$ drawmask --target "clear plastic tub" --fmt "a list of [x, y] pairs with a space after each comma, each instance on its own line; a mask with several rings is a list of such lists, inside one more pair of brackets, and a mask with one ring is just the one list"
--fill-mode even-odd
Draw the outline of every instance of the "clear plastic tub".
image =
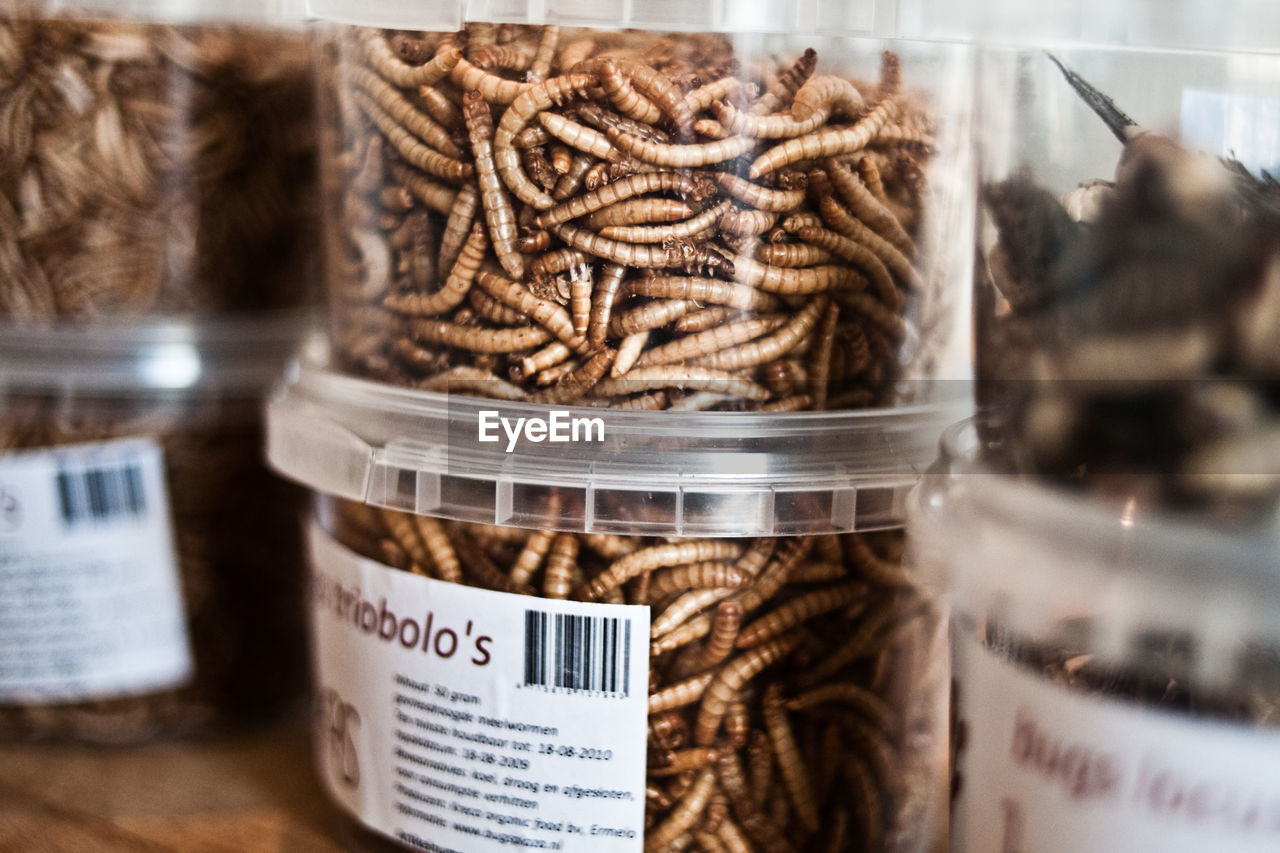
[[953, 637], [955, 747], [952, 845], [958, 852], [1035, 848], [1048, 851], [1136, 850], [1265, 850], [1274, 847], [1280, 761], [1280, 628], [1274, 616], [1280, 600], [1280, 540], [1276, 523], [1228, 531], [1202, 516], [1170, 516], [1132, 499], [1115, 501], [1075, 494], [1016, 473], [1008, 444], [984, 440], [975, 424], [967, 421], [947, 432], [941, 460], [911, 497], [908, 518], [908, 562], [929, 585], [947, 589]]
[[311, 55], [300, 4], [276, 0], [213, 3], [5, 0], [0, 6], [0, 205], [0, 316], [21, 320], [156, 315], [204, 315], [222, 311], [295, 308], [303, 303], [316, 270], [316, 139]]
[[1280, 497], [1280, 403], [1274, 390], [1280, 367], [1275, 340], [1280, 328], [1280, 287], [1275, 271], [1280, 260], [1280, 194], [1271, 175], [1280, 161], [1274, 118], [1280, 108], [1275, 4], [1249, 1], [1226, 7], [1202, 3], [1051, 4], [1046, 10], [999, 2], [983, 4], [981, 23], [991, 41], [980, 50], [977, 136], [980, 183], [975, 344], [981, 403], [1009, 407], [1008, 420], [1034, 468], [1059, 481], [1080, 481], [1174, 508], [1198, 508], [1245, 522], [1269, 511]]
[[971, 183], [968, 155], [970, 55], [962, 45], [891, 40], [894, 11], [869, 4], [680, 4], [643, 0], [605, 5], [465, 3], [427, 7], [400, 3], [312, 2], [326, 42], [321, 85], [323, 193], [332, 338], [339, 367], [356, 376], [439, 390], [462, 379], [480, 396], [517, 393], [503, 381], [536, 402], [587, 401], [654, 408], [810, 410], [864, 408], [926, 398], [933, 389], [898, 381], [969, 377], [967, 322]]
[[[318, 709], [316, 740], [320, 775], [347, 822], [352, 849], [499, 849], [510, 844], [572, 850], [681, 850], [694, 843], [737, 850], [792, 849], [935, 850], [945, 843], [946, 639], [935, 601], [899, 566], [903, 501], [954, 408], [932, 406], [838, 414], [651, 413], [499, 402], [405, 389], [345, 376], [304, 360], [268, 408], [268, 457], [277, 470], [312, 489], [312, 623]], [[575, 421], [600, 419], [572, 441]]]
[[275, 378], [301, 331], [300, 317], [271, 315], [252, 321], [131, 324], [103, 322], [81, 328], [6, 325], [0, 337], [0, 737], [122, 742], [184, 734], [265, 718], [300, 700], [306, 667], [300, 595], [303, 581], [297, 523], [302, 498], [297, 488], [272, 476], [261, 463], [261, 394]]

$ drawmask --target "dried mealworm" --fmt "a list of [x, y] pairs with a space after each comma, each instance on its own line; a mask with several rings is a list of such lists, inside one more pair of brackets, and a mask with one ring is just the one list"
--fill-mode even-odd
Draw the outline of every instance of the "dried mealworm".
[[445, 155], [425, 145], [406, 130], [368, 96], [358, 92], [353, 95], [355, 101], [377, 127], [388, 141], [408, 163], [430, 174], [452, 181], [462, 181], [471, 177], [474, 172], [473, 165]]
[[806, 193], [804, 189], [788, 190], [776, 190], [758, 185], [731, 173], [723, 172], [716, 174], [716, 181], [727, 193], [755, 209], [777, 212], [784, 212], [794, 210], [802, 204]]
[[493, 399], [516, 401], [525, 399], [525, 392], [518, 387], [484, 370], [466, 365], [458, 365], [415, 386], [424, 390], [448, 393], [471, 391]]
[[731, 208], [720, 220], [720, 227], [722, 232], [728, 235], [749, 237], [762, 234], [772, 228], [777, 219], [777, 214], [772, 212], [750, 209]]
[[531, 401], [540, 403], [557, 404], [569, 402], [585, 395], [608, 371], [616, 357], [617, 351], [608, 347], [596, 352], [584, 363], [574, 371], [562, 377], [555, 386], [530, 396]]
[[646, 351], [637, 363], [637, 367], [643, 367], [691, 361], [760, 337], [776, 329], [781, 324], [774, 315], [762, 315], [738, 322], [712, 328], [705, 331], [677, 339]]
[[449, 213], [441, 240], [438, 262], [442, 268], [452, 266], [473, 228], [473, 224], [479, 205], [479, 187], [473, 183], [466, 183], [459, 189], [453, 206]]
[[909, 286], [919, 287], [918, 274], [907, 257], [888, 241], [881, 237], [860, 221], [856, 219], [834, 198], [826, 197], [819, 202], [823, 219], [843, 235], [870, 250], [892, 273]]
[[693, 616], [700, 613], [712, 605], [734, 594], [734, 588], [719, 588], [717, 589], [698, 589], [687, 592], [678, 597], [664, 608], [651, 622], [651, 637], [658, 638], [674, 630]]
[[521, 150], [521, 160], [530, 178], [545, 190], [549, 190], [553, 188], [559, 177], [541, 147], [534, 147]]
[[726, 76], [698, 88], [688, 93], [685, 97], [685, 103], [690, 112], [695, 115], [708, 109], [713, 102], [722, 100], [731, 101], [737, 96], [747, 90], [748, 86], [733, 76]]
[[624, 337], [618, 348], [617, 356], [609, 374], [614, 377], [624, 376], [633, 366], [646, 346], [650, 332], [642, 331]]
[[743, 552], [740, 544], [724, 540], [692, 540], [653, 546], [628, 553], [616, 559], [608, 568], [577, 592], [578, 598], [589, 601], [599, 599], [607, 590], [616, 588], [643, 572], [661, 568], [693, 563], [737, 558]]
[[522, 359], [520, 367], [523, 376], [531, 376], [565, 361], [571, 356], [572, 350], [561, 341], [553, 341], [545, 347]]
[[661, 191], [679, 191], [683, 195], [691, 193], [694, 188], [693, 181], [687, 176], [676, 171], [640, 173], [623, 178], [544, 212], [535, 219], [537, 226], [545, 228], [587, 215], [637, 195]]
[[679, 334], [692, 334], [704, 331], [728, 322], [736, 314], [736, 310], [723, 306], [712, 306], [684, 315], [672, 325], [672, 331]]
[[344, 66], [340, 73], [346, 76], [357, 87], [367, 94], [388, 115], [420, 140], [448, 157], [459, 159], [464, 154], [450, 137], [448, 131], [431, 117], [422, 112], [396, 89], [368, 69], [358, 66]]
[[915, 248], [913, 241], [903, 228], [896, 216], [883, 204], [848, 166], [836, 159], [828, 159], [823, 166], [834, 188], [849, 207], [854, 217], [892, 244], [902, 252], [908, 255], [914, 254]]
[[390, 83], [403, 88], [412, 88], [422, 85], [433, 85], [447, 77], [460, 58], [462, 53], [450, 45], [443, 46], [430, 61], [422, 65], [409, 65], [396, 56], [380, 32], [372, 29], [360, 40], [366, 59], [376, 72]]
[[555, 57], [561, 28], [557, 25], [547, 25], [542, 27], [538, 46], [526, 75], [526, 81], [532, 83], [541, 82], [550, 74], [552, 63]]
[[663, 821], [651, 831], [646, 834], [644, 847], [646, 851], [662, 851], [677, 837], [693, 826], [699, 815], [705, 807], [714, 789], [716, 781], [716, 771], [710, 767], [701, 771], [693, 784]]
[[389, 294], [384, 300], [384, 305], [389, 309], [398, 313], [416, 316], [435, 316], [446, 313], [461, 304], [471, 287], [484, 256], [487, 240], [482, 226], [476, 222], [443, 287], [431, 294], [413, 293]]
[[625, 266], [615, 263], [606, 263], [602, 268], [593, 296], [587, 334], [589, 344], [593, 349], [603, 345], [608, 333], [613, 305], [626, 272]]
[[829, 265], [801, 268], [791, 268], [762, 265], [746, 255], [736, 254], [731, 259], [735, 272], [735, 280], [769, 292], [786, 295], [800, 295], [818, 293], [839, 288], [860, 289], [866, 286], [867, 280], [857, 272], [846, 267]]
[[554, 199], [529, 181], [520, 168], [520, 161], [513, 144], [515, 137], [539, 113], [572, 98], [585, 95], [587, 89], [598, 81], [593, 75], [567, 75], [527, 86], [510, 104], [497, 125], [493, 137], [494, 160], [498, 173], [515, 196], [525, 203], [543, 211], [554, 206]]
[[448, 213], [453, 209], [460, 191], [434, 181], [406, 167], [396, 164], [392, 169], [392, 173], [396, 180], [416, 198], [429, 208], [441, 213]]
[[748, 177], [754, 179], [802, 160], [818, 159], [851, 153], [862, 149], [880, 133], [890, 119], [896, 116], [897, 108], [895, 101], [885, 101], [878, 105], [851, 126], [828, 128], [787, 140], [763, 153], [752, 163], [748, 171]]
[[570, 282], [570, 312], [575, 334], [581, 337], [585, 336], [588, 330], [594, 283], [591, 265], [583, 265], [572, 270]]
[[629, 225], [644, 223], [677, 221], [694, 215], [694, 210], [682, 201], [660, 197], [634, 198], [605, 207], [587, 216], [583, 223], [588, 227], [596, 230], [612, 226]]
[[627, 284], [627, 291], [632, 294], [657, 298], [692, 300], [696, 302], [721, 305], [745, 311], [770, 312], [778, 310], [781, 303], [774, 295], [757, 289], [715, 279], [692, 277], [666, 277], [656, 276], [634, 279]]
[[766, 853], [792, 853], [794, 848], [751, 799], [749, 786], [736, 751], [725, 751], [717, 766], [717, 772], [722, 788], [728, 797], [734, 812], [743, 828]]
[[489, 227], [491, 243], [501, 265], [514, 278], [522, 278], [524, 270], [524, 257], [516, 250], [517, 227], [511, 203], [497, 174], [493, 157], [493, 125], [489, 105], [479, 91], [466, 91], [463, 100], [463, 113], [468, 132], [480, 193], [481, 204]]
[[811, 780], [804, 760], [796, 743], [782, 703], [780, 685], [772, 684], [766, 689], [763, 701], [763, 717], [777, 764], [801, 825], [810, 834], [817, 832], [821, 823]]
[[552, 276], [587, 264], [587, 255], [575, 249], [559, 249], [547, 253], [532, 262], [529, 269], [534, 276], [543, 277]]
[[628, 266], [646, 268], [695, 267], [721, 268], [728, 267], [730, 275], [732, 263], [709, 247], [702, 247], [686, 252], [679, 243], [665, 243], [661, 245], [625, 243], [608, 239], [587, 230], [566, 223], [550, 227], [553, 233], [571, 247], [603, 259]]
[[798, 641], [796, 635], [788, 635], [747, 651], [726, 663], [716, 674], [707, 687], [700, 705], [694, 731], [694, 743], [698, 745], [709, 745], [713, 743], [728, 704], [747, 682], [769, 665], [779, 660], [793, 649]]
[[549, 112], [542, 112], [538, 114], [539, 123], [554, 137], [571, 147], [599, 159], [614, 161], [621, 159], [621, 155], [605, 135], [594, 129], [578, 123], [560, 114]]
[[571, 167], [572, 157], [572, 152], [569, 146], [561, 142], [550, 144], [550, 160], [552, 168], [557, 175], [562, 175], [567, 173]]
[[654, 391], [625, 399], [619, 402], [610, 403], [610, 408], [622, 410], [657, 411], [666, 408], [668, 401], [668, 394], [664, 391]]
[[743, 616], [741, 604], [735, 601], [721, 601], [712, 616], [710, 631], [697, 659], [698, 666], [709, 668], [719, 665], [732, 653]]
[[752, 849], [751, 843], [738, 825], [731, 820], [726, 818], [721, 824], [716, 833], [728, 853], [751, 853]]
[[508, 80], [477, 67], [465, 58], [459, 57], [449, 73], [450, 79], [463, 91], [478, 90], [490, 104], [511, 104], [521, 94], [533, 84], [529, 84]]
[[880, 559], [868, 545], [862, 536], [855, 534], [842, 538], [843, 557], [864, 577], [879, 585], [893, 587], [912, 586], [911, 578], [901, 567], [890, 562]]
[[595, 52], [597, 44], [592, 38], [582, 38], [563, 46], [556, 60], [556, 67], [563, 73], [583, 62]]
[[422, 85], [417, 88], [418, 97], [427, 113], [446, 129], [455, 130], [464, 126], [460, 108], [437, 88], [429, 85]]
[[[614, 128], [607, 128], [606, 135], [616, 148], [638, 160], [660, 166], [679, 168], [691, 168], [733, 160], [752, 150], [756, 144], [756, 140], [750, 137], [729, 137], [705, 143], [669, 144], [654, 142]], [[774, 168], [794, 162], [790, 160], [786, 163], [779, 163]]]
[[556, 383], [581, 367], [581, 362], [577, 359], [571, 359], [543, 369], [536, 374], [535, 381], [538, 386], [543, 387]]
[[825, 124], [830, 116], [837, 110], [853, 117], [861, 111], [863, 104], [862, 95], [852, 83], [845, 79], [831, 75], [821, 75], [810, 79], [796, 92], [789, 115], [785, 113], [766, 115], [738, 111], [731, 104], [720, 102], [713, 105], [712, 110], [724, 132], [772, 139], [797, 137], [812, 133]]
[[586, 350], [586, 340], [574, 333], [573, 322], [567, 311], [554, 302], [538, 298], [523, 285], [490, 272], [482, 271], [476, 277], [477, 284], [504, 304], [533, 319], [535, 323], [578, 352]]
[[809, 410], [814, 408], [813, 399], [810, 395], [804, 394], [787, 397], [761, 406], [760, 411], [771, 412], [791, 412]]
[[839, 314], [839, 305], [833, 302], [826, 308], [816, 334], [816, 343], [810, 352], [810, 364], [808, 388], [812, 399], [812, 407], [816, 410], [826, 409], [826, 405], [832, 353]]
[[706, 688], [714, 676], [712, 671], [683, 680], [650, 694], [648, 701], [648, 713], [652, 715], [661, 712], [693, 704], [701, 699]]
[[613, 316], [610, 325], [610, 332], [617, 336], [625, 336], [664, 327], [676, 319], [697, 308], [697, 303], [689, 300], [673, 300], [653, 301], [636, 306]]
[[894, 732], [897, 727], [895, 715], [884, 700], [866, 688], [851, 682], [838, 682], [820, 685], [788, 699], [784, 704], [789, 710], [802, 711], [822, 704], [835, 703], [851, 706], [883, 732]]
[[644, 368], [633, 368], [625, 377], [605, 380], [597, 385], [595, 391], [598, 396], [616, 396], [663, 388], [677, 388], [699, 390], [752, 400], [766, 400], [769, 395], [768, 390], [748, 379], [723, 371], [694, 366], [670, 365], [658, 365]]
[[901, 341], [906, 335], [906, 322], [901, 316], [867, 293], [841, 294], [842, 304], [856, 311], [874, 324], [868, 331], [880, 330], [890, 341]]
[[667, 760], [659, 767], [651, 767], [648, 771], [648, 775], [652, 777], [670, 776], [693, 770], [700, 770], [716, 763], [719, 759], [721, 753], [717, 749], [705, 747], [693, 747], [686, 749], [673, 751], [667, 756]]
[[[553, 336], [547, 329], [536, 326], [528, 326], [505, 329], [478, 329], [441, 320], [431, 320], [416, 318], [410, 324], [410, 332], [413, 338], [428, 343], [439, 344], [479, 353], [508, 353], [531, 349], [547, 342]], [[402, 339], [395, 343], [398, 352], [410, 362], [417, 357], [413, 351], [420, 349], [410, 341]]]
[[460, 565], [449, 538], [443, 527], [436, 519], [423, 515], [414, 515], [413, 520], [418, 532], [426, 546], [430, 555], [431, 562], [440, 578], [448, 582], [459, 583], [463, 580]]
[[807, 243], [768, 243], [759, 245], [756, 251], [756, 258], [761, 264], [783, 267], [803, 267], [830, 264], [835, 261], [835, 255], [823, 248]]
[[599, 61], [598, 68], [602, 89], [612, 105], [623, 115], [633, 120], [651, 125], [657, 123], [662, 115], [657, 105], [647, 98], [638, 93], [616, 62], [605, 58]]
[[697, 236], [709, 231], [731, 206], [731, 202], [727, 200], [689, 219], [674, 223], [655, 226], [631, 225], [621, 225], [602, 228], [599, 235], [606, 238], [631, 243], [646, 243], [661, 242], [675, 238], [688, 238]]
[[814, 300], [773, 333], [731, 349], [723, 349], [697, 358], [695, 363], [723, 370], [734, 370], [774, 361], [792, 351], [814, 328], [829, 302], [824, 295]]
[[468, 300], [476, 315], [492, 324], [502, 326], [514, 326], [527, 324], [528, 320], [527, 316], [508, 307], [483, 291], [478, 289], [472, 289], [468, 295]]
[[546, 561], [543, 580], [543, 595], [551, 599], [564, 599], [568, 597], [571, 588], [572, 574], [577, 562], [579, 547], [577, 538], [567, 534], [557, 534], [553, 540]]
[[410, 515], [389, 509], [381, 509], [382, 519], [387, 529], [392, 535], [397, 543], [416, 565], [423, 567], [431, 565], [430, 559], [426, 545], [419, 536]]
[[472, 62], [476, 67], [484, 70], [499, 69], [514, 71], [524, 71], [529, 68], [534, 58], [535, 48], [529, 43], [514, 43], [489, 45], [476, 52], [470, 57]]
[[790, 67], [784, 71], [751, 108], [751, 112], [757, 114], [767, 114], [775, 111], [794, 95], [813, 73], [817, 63], [817, 53], [809, 47]]
[[780, 607], [764, 615], [742, 628], [736, 640], [737, 648], [748, 648], [756, 646], [788, 631], [807, 620], [821, 614], [844, 608], [860, 595], [866, 594], [866, 587], [860, 583], [851, 582], [818, 590], [793, 598]]

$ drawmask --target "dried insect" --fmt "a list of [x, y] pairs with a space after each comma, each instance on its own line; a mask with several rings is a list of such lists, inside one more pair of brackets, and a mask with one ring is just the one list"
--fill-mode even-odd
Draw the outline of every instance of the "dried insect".
[[615, 161], [620, 159], [621, 155], [604, 135], [589, 127], [577, 123], [561, 115], [550, 112], [540, 112], [537, 118], [548, 133], [573, 148], [600, 159]]
[[411, 293], [387, 294], [382, 303], [392, 311], [413, 316], [432, 316], [446, 313], [459, 305], [468, 294], [483, 259], [487, 242], [483, 228], [476, 222], [443, 287], [433, 294]]
[[[651, 141], [615, 128], [607, 128], [606, 135], [616, 148], [640, 161], [660, 166], [680, 168], [692, 168], [735, 159], [752, 150], [756, 144], [756, 139], [743, 136], [726, 138], [705, 143], [683, 144], [666, 144]], [[788, 165], [792, 161], [776, 163], [772, 168]], [[750, 177], [759, 177], [757, 173]]]
[[737, 648], [751, 648], [785, 633], [806, 620], [823, 613], [845, 608], [858, 596], [866, 593], [865, 586], [852, 582], [822, 589], [793, 598], [781, 607], [744, 626], [736, 639]]
[[731, 202], [727, 200], [689, 219], [668, 225], [654, 226], [628, 225], [611, 226], [600, 229], [600, 236], [610, 239], [633, 243], [649, 243], [662, 242], [679, 238], [694, 238], [710, 230], [731, 206]]
[[611, 205], [587, 216], [583, 223], [589, 228], [597, 230], [614, 226], [656, 222], [671, 222], [695, 215], [693, 209], [683, 202], [673, 199], [658, 197], [644, 197], [631, 199]]
[[771, 334], [730, 349], [722, 349], [697, 358], [694, 363], [724, 370], [733, 370], [774, 361], [792, 351], [802, 339], [810, 334], [828, 303], [826, 296], [814, 300], [784, 325]]
[[526, 74], [526, 82], [535, 83], [543, 81], [550, 73], [553, 61], [555, 57], [560, 33], [560, 27], [556, 25], [547, 25], [543, 27], [538, 46], [532, 61]]
[[752, 114], [767, 114], [775, 111], [791, 98], [812, 75], [817, 63], [817, 53], [810, 47], [798, 58], [793, 65], [781, 74], [751, 109]]
[[431, 61], [421, 65], [409, 65], [394, 54], [380, 32], [370, 30], [361, 41], [365, 56], [375, 71], [390, 83], [403, 88], [412, 88], [423, 85], [432, 86], [446, 78], [461, 58], [462, 53], [451, 45], [443, 45]]
[[714, 673], [708, 672], [671, 685], [650, 695], [648, 701], [648, 709], [650, 715], [692, 704], [700, 700], [707, 686], [712, 680]]
[[504, 304], [518, 312], [528, 316], [538, 325], [532, 328], [541, 327], [579, 353], [586, 350], [586, 341], [574, 332], [572, 319], [566, 310], [554, 302], [538, 298], [522, 285], [492, 273], [481, 271], [476, 278], [476, 283]]
[[739, 322], [713, 328], [703, 332], [681, 338], [646, 351], [636, 365], [642, 367], [680, 362], [688, 362], [759, 337], [778, 327], [780, 320], [772, 315], [763, 315]]
[[623, 313], [614, 315], [610, 323], [610, 332], [615, 335], [627, 336], [667, 326], [674, 320], [685, 315], [697, 307], [697, 303], [693, 301], [673, 299], [649, 302], [629, 309]]
[[717, 781], [715, 769], [706, 768], [699, 773], [695, 782], [671, 811], [665, 820], [646, 835], [645, 842], [645, 850], [663, 850], [677, 837], [693, 826], [698, 816], [704, 809]]
[[575, 593], [580, 600], [596, 600], [609, 590], [617, 588], [642, 572], [651, 571], [658, 568], [694, 563], [736, 558], [742, 551], [741, 546], [734, 542], [713, 540], [697, 540], [650, 547], [629, 553], [615, 560], [606, 571], [601, 572], [588, 584]]
[[793, 649], [798, 638], [791, 635], [778, 638], [766, 644], [747, 651], [725, 664], [708, 685], [700, 705], [694, 732], [694, 743], [700, 745], [709, 745], [713, 742], [729, 703], [748, 681], [766, 667], [778, 660]]
[[544, 596], [551, 599], [564, 599], [568, 597], [571, 588], [573, 571], [576, 565], [579, 548], [578, 541], [575, 537], [565, 534], [557, 534], [553, 540], [547, 557], [544, 571], [543, 590]]
[[748, 178], [755, 179], [783, 167], [804, 160], [818, 159], [852, 153], [863, 148], [880, 134], [888, 122], [898, 115], [896, 101], [889, 100], [879, 104], [850, 127], [828, 128], [790, 139], [766, 151], [752, 163], [748, 171]]
[[774, 683], [766, 689], [763, 701], [763, 716], [773, 753], [801, 825], [808, 833], [815, 833], [819, 827], [818, 809], [811, 781], [790, 726], [782, 703], [780, 686]]
[[571, 74], [527, 86], [513, 99], [496, 127], [493, 137], [494, 158], [497, 171], [513, 194], [524, 203], [543, 210], [554, 207], [554, 200], [530, 182], [520, 169], [520, 162], [513, 143], [517, 134], [541, 112], [575, 97], [585, 96], [587, 89], [599, 81], [592, 75]]
[[624, 178], [550, 209], [538, 216], [536, 222], [539, 227], [546, 228], [595, 212], [637, 195], [661, 191], [680, 191], [682, 195], [692, 194], [693, 184], [690, 178], [677, 172], [644, 172]]
[[610, 322], [613, 305], [625, 274], [625, 267], [615, 263], [605, 263], [602, 268], [599, 281], [594, 291], [588, 325], [587, 336], [590, 347], [595, 348], [602, 346], [606, 338]]
[[370, 98], [358, 92], [353, 95], [354, 100], [383, 134], [387, 140], [408, 163], [432, 175], [454, 181], [465, 180], [474, 174], [473, 166], [439, 152], [423, 144], [399, 124]]

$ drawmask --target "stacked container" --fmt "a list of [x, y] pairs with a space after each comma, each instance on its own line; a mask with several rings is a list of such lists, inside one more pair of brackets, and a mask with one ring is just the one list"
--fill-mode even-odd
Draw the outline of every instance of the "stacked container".
[[979, 176], [976, 351], [979, 397], [992, 414], [951, 434], [938, 469], [912, 505], [917, 565], [952, 588], [957, 702], [955, 843], [957, 850], [1044, 849], [1262, 850], [1274, 847], [1277, 762], [1275, 599], [1280, 586], [1280, 399], [1276, 398], [1280, 324], [1280, 194], [1271, 175], [1280, 159], [1274, 131], [1280, 84], [1274, 4], [1109, 4], [1080, 2], [1025, 9], [1006, 3], [984, 4], [980, 31], [977, 154]]
[[0, 537], [0, 730], [6, 736], [130, 740], [263, 715], [298, 695], [302, 683], [293, 491], [273, 481], [259, 462], [259, 397], [300, 338], [315, 266], [315, 133], [310, 52], [300, 12], [267, 3], [200, 5], [10, 2], [0, 7], [0, 198], [0, 482], [6, 518]]
[[777, 4], [462, 5], [435, 6], [313, 3], [322, 20], [322, 163], [330, 334], [328, 344], [303, 357], [269, 407], [269, 459], [316, 494], [310, 534], [319, 770], [359, 849], [810, 849], [933, 850], [945, 842], [945, 640], [935, 603], [899, 565], [903, 500], [957, 406], [945, 400], [968, 375], [962, 280], [968, 271], [967, 53], [959, 47], [873, 39], [870, 5], [833, 16]]

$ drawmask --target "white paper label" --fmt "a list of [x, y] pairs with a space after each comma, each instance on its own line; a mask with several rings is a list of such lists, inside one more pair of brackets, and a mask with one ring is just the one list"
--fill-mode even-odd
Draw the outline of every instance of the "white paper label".
[[160, 450], [152, 440], [132, 439], [10, 453], [0, 457], [0, 702], [31, 703], [100, 699], [172, 688], [190, 680], [192, 669]]
[[953, 846], [960, 853], [1084, 853], [1155, 850], [1165, 853], [1259, 852], [1280, 850], [1280, 732], [1188, 717], [1071, 691], [992, 655], [974, 637], [957, 637], [954, 658], [958, 714], [965, 731], [958, 755], [960, 786], [954, 809]]
[[589, 604], [515, 595], [442, 582], [398, 571], [356, 555], [313, 524], [311, 531], [313, 646], [322, 724], [317, 729], [322, 779], [333, 796], [363, 824], [406, 845], [435, 853], [482, 853], [520, 849], [633, 852], [642, 850], [646, 743], [649, 611], [647, 607]]

